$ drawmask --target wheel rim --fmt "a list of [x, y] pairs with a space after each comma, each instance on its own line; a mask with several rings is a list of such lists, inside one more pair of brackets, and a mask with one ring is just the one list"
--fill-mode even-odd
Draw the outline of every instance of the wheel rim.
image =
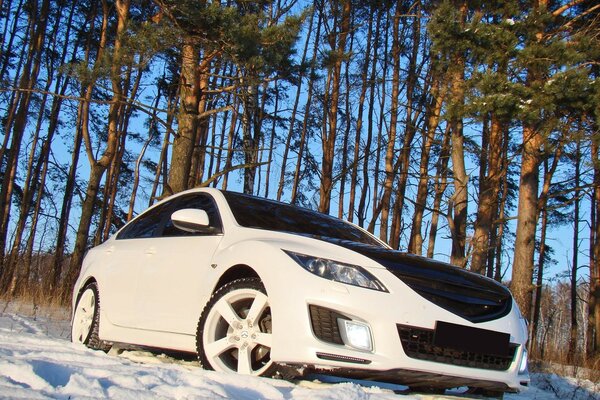
[[217, 301], [211, 309], [206, 320], [202, 339], [204, 352], [213, 369], [219, 371], [232, 372], [259, 376], [271, 366], [270, 352], [272, 339], [271, 314], [267, 296], [258, 290], [248, 289], [239, 289], [227, 293]]
[[86, 344], [90, 334], [94, 318], [96, 303], [95, 293], [90, 287], [82, 294], [77, 304], [73, 320], [72, 329], [72, 341], [78, 343]]

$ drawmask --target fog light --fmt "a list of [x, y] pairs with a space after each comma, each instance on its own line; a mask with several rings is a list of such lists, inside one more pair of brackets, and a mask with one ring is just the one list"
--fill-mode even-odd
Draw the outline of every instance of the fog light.
[[358, 349], [368, 351], [372, 351], [373, 347], [372, 342], [370, 328], [367, 324], [355, 321], [343, 319], [338, 319], [338, 322], [344, 343], [349, 346]]
[[521, 360], [519, 366], [518, 374], [522, 375], [528, 373], [528, 358], [527, 351], [525, 348], [521, 356]]

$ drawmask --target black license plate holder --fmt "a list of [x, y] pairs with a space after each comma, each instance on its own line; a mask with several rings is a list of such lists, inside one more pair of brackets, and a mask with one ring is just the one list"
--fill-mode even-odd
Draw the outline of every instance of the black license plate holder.
[[434, 333], [434, 345], [460, 351], [482, 354], [490, 354], [500, 356], [509, 356], [510, 335], [506, 333], [454, 324], [442, 321], [437, 321]]

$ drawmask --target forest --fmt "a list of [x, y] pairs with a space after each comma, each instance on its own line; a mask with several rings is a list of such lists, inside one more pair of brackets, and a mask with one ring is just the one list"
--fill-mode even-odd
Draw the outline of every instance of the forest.
[[532, 357], [600, 368], [600, 6], [595, 0], [426, 1], [354, 0], [226, 0], [0, 0], [0, 293], [4, 297], [68, 303], [86, 249], [101, 242], [150, 205], [171, 194], [203, 185], [271, 198], [328, 213], [364, 227], [396, 249], [449, 262], [508, 284], [529, 325]]

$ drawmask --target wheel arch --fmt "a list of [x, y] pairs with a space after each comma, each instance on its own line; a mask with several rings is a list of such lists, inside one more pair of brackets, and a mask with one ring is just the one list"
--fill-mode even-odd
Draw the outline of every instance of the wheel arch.
[[221, 276], [213, 289], [213, 293], [220, 288], [225, 285], [235, 280], [243, 278], [259, 278], [262, 282], [262, 279], [255, 269], [245, 264], [237, 264], [227, 269]]
[[98, 287], [98, 282], [96, 278], [92, 276], [88, 276], [78, 288], [77, 292], [74, 295], [74, 297], [72, 301], [73, 307], [74, 308], [81, 295], [86, 287], [92, 283], [95, 283]]

